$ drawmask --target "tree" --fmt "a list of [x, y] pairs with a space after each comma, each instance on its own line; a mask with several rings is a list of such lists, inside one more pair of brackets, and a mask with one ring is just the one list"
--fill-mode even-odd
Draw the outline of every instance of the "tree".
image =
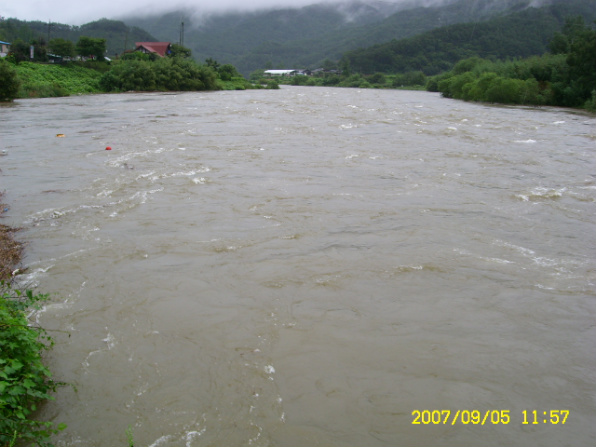
[[241, 77], [236, 68], [236, 67], [230, 64], [224, 64], [219, 68], [218, 73], [219, 76], [221, 80], [226, 81], [231, 81], [233, 77]]
[[60, 38], [55, 38], [50, 40], [49, 45], [50, 51], [55, 54], [60, 56], [67, 57], [75, 57], [75, 46], [73, 42]]
[[580, 15], [576, 17], [567, 17], [561, 32], [556, 32], [549, 44], [549, 49], [552, 54], [560, 54], [569, 53], [571, 45], [577, 40], [586, 29], [584, 21]]
[[345, 76], [350, 76], [352, 72], [351, 62], [348, 58], [344, 56], [340, 61], [339, 64], [339, 69], [342, 75]]
[[327, 58], [328, 59], [325, 59], [322, 65], [322, 68], [326, 71], [336, 70], [338, 68], [337, 63]]
[[11, 51], [13, 54], [16, 62], [29, 61], [30, 57], [29, 45], [25, 43], [22, 39], [16, 39], [11, 46]]
[[20, 86], [20, 82], [17, 75], [16, 71], [9, 63], [4, 61], [0, 59], [0, 102], [11, 101], [17, 97], [18, 91]]
[[577, 88], [581, 90], [582, 101], [586, 101], [590, 98], [593, 90], [596, 89], [596, 30], [585, 28], [582, 31], [577, 33], [575, 38], [570, 46], [570, 51], [567, 58], [567, 63], [570, 68], [570, 76], [577, 84]]
[[190, 49], [179, 44], [172, 44], [170, 47], [170, 52], [168, 53], [168, 57], [175, 57], [190, 58], [192, 53]]
[[205, 62], [208, 67], [210, 67], [216, 72], [219, 70], [220, 64], [215, 60], [211, 58], [207, 58]]
[[81, 36], [78, 41], [76, 45], [76, 51], [80, 56], [93, 58], [99, 61], [103, 61], [105, 59], [104, 55], [106, 51], [106, 39]]

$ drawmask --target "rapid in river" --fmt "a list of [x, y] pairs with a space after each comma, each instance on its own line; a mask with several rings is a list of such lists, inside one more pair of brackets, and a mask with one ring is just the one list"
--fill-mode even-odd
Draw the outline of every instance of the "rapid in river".
[[24, 228], [17, 235], [26, 245], [22, 282], [52, 296], [35, 318], [57, 341], [46, 362], [57, 380], [68, 382], [38, 416], [69, 426], [53, 440], [58, 447], [126, 447], [128, 430], [134, 433], [135, 446], [159, 447], [196, 446], [372, 447], [385, 446], [587, 446], [596, 444], [596, 118], [579, 112], [554, 108], [505, 107], [448, 100], [429, 92], [290, 87], [279, 90], [169, 94], [96, 95], [19, 101], [0, 107], [1, 187], [10, 206], [3, 223]]

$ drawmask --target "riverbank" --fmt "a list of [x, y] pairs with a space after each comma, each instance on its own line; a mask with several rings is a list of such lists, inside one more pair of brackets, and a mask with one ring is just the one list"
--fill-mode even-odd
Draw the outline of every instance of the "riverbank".
[[[0, 280], [9, 280], [12, 276], [12, 272], [17, 268], [20, 263], [22, 258], [23, 244], [15, 239], [14, 235], [19, 229], [0, 224]], [[3, 193], [0, 191], [0, 219], [3, 215], [6, 207], [2, 202]]]
[[[14, 66], [20, 86], [15, 99], [71, 96], [75, 95], [135, 91], [243, 90], [265, 87], [254, 84], [241, 77], [232, 77], [228, 80], [222, 80], [212, 70], [190, 62], [178, 61], [174, 64], [170, 58], [153, 63], [137, 61], [125, 61], [118, 63], [94, 62], [62, 64], [44, 64], [28, 62], [22, 62]], [[159, 83], [157, 78], [162, 79], [166, 70], [169, 70], [164, 79], [178, 79], [177, 83]], [[180, 64], [186, 64], [187, 72], [180, 72]], [[159, 72], [153, 73], [152, 68]]]

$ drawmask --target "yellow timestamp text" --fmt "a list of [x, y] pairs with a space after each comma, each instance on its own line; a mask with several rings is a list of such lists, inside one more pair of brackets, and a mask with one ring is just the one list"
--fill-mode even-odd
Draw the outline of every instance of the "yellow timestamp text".
[[564, 425], [566, 422], [570, 412], [569, 410], [524, 410], [523, 412], [522, 410], [523, 418], [522, 424], [531, 424], [536, 425], [541, 424]]
[[[502, 410], [490, 409], [485, 411], [477, 410], [416, 410], [412, 411], [413, 418], [412, 425], [452, 425], [461, 424], [466, 425], [470, 424], [475, 425], [506, 425], [512, 423], [511, 410]], [[536, 410], [522, 410], [521, 424], [541, 424], [564, 425], [568, 418], [570, 410], [548, 410], [544, 411]]]

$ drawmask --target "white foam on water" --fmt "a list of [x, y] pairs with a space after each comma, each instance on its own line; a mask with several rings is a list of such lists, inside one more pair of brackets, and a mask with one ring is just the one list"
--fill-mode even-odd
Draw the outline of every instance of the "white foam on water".
[[166, 443], [167, 443], [174, 437], [171, 435], [164, 435], [157, 439], [154, 443], [150, 444], [150, 446], [148, 447], [158, 447], [165, 444]]
[[193, 439], [197, 437], [199, 437], [205, 433], [206, 429], [206, 428], [201, 429], [203, 430], [197, 431], [191, 431], [187, 432], [185, 438], [187, 447], [191, 447]]

